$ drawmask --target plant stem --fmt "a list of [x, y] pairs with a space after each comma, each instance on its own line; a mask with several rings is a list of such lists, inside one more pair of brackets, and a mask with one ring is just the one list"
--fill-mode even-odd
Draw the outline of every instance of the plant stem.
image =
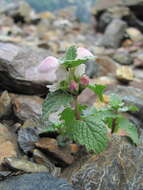
[[76, 96], [75, 99], [75, 115], [77, 120], [80, 120], [80, 113], [78, 105], [78, 96]]
[[112, 126], [111, 134], [112, 133], [114, 133], [116, 125], [116, 119], [113, 119]]

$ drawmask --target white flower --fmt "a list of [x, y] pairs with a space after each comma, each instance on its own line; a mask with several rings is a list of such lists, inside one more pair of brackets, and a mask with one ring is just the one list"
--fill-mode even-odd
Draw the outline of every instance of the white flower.
[[75, 72], [75, 76], [79, 78], [80, 77], [85, 74], [86, 66], [85, 64], [80, 64], [80, 65], [76, 67]]
[[80, 47], [81, 48], [77, 48], [77, 58], [75, 59], [83, 59], [87, 57], [94, 57], [94, 56], [88, 49]]
[[54, 92], [58, 90], [60, 87], [60, 83], [57, 82], [52, 85], [48, 85], [45, 87], [49, 88], [50, 93], [51, 92]]

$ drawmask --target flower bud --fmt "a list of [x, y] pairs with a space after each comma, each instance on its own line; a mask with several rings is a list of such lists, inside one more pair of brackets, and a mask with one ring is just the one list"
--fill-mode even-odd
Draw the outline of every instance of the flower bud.
[[76, 81], [72, 80], [71, 81], [69, 87], [71, 91], [77, 91], [79, 88], [78, 83]]
[[84, 86], [87, 86], [89, 84], [90, 80], [88, 76], [87, 75], [83, 75], [80, 79], [80, 84]]
[[77, 59], [84, 59], [86, 57], [94, 57], [92, 53], [87, 49], [85, 48], [80, 48], [82, 47], [78, 48], [77, 49]]
[[40, 65], [38, 67], [38, 72], [43, 73], [51, 72], [55, 72], [59, 66], [59, 63], [57, 58], [50, 56], [46, 58], [40, 63]]

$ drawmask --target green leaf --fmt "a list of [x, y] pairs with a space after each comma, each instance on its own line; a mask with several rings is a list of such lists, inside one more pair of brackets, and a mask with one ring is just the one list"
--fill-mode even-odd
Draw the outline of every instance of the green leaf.
[[75, 46], [72, 46], [68, 48], [66, 52], [65, 59], [66, 60], [75, 60], [77, 56], [77, 50]]
[[126, 134], [125, 136], [127, 136], [134, 142], [132, 143], [138, 144], [139, 142], [139, 140], [136, 126], [126, 118], [125, 118], [121, 116], [121, 117], [118, 118], [116, 122], [117, 128], [117, 133], [118, 131], [118, 130], [122, 129], [124, 130]]
[[133, 106], [128, 106], [128, 110], [131, 111], [139, 111], [139, 108], [137, 106], [131, 105]]
[[53, 112], [54, 112], [58, 111], [61, 106], [66, 106], [70, 105], [70, 104], [73, 100], [72, 96], [68, 94], [66, 94], [60, 91], [56, 91], [58, 92], [51, 93], [50, 92], [44, 102], [42, 107], [43, 119], [48, 119], [50, 113], [51, 114]]
[[99, 153], [106, 149], [108, 143], [107, 130], [103, 122], [102, 121], [98, 121], [94, 116], [89, 116], [91, 117], [86, 118], [82, 121], [78, 120], [74, 121], [73, 126], [74, 130], [73, 131], [73, 139], [80, 144], [85, 146], [88, 151], [94, 151], [95, 153]]
[[115, 94], [111, 94], [110, 97], [110, 99], [109, 103], [112, 107], [117, 108], [118, 108], [124, 105], [123, 101], [122, 101], [121, 97]]
[[75, 67], [79, 65], [88, 61], [90, 59], [85, 58], [87, 59], [83, 59], [71, 60], [62, 60], [61, 63], [64, 64], [65, 67], [68, 68]]
[[75, 113], [72, 109], [68, 107], [69, 108], [65, 108], [64, 111], [59, 115], [61, 115], [60, 120], [64, 120], [65, 121], [65, 125], [70, 125], [73, 121], [74, 119], [75, 121]]
[[92, 90], [92, 91], [96, 93], [100, 100], [101, 101], [103, 101], [103, 91], [105, 90], [106, 86], [102, 85], [89, 85], [88, 88]]

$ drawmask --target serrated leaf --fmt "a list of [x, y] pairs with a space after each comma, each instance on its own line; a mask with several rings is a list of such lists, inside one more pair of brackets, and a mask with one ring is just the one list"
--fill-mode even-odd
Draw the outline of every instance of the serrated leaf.
[[89, 85], [88, 88], [92, 90], [94, 92], [95, 92], [98, 97], [99, 97], [100, 101], [103, 101], [103, 93], [106, 87], [107, 86], [101, 85]]
[[68, 48], [66, 52], [65, 59], [66, 60], [75, 60], [77, 56], [77, 50], [75, 46], [72, 46]]
[[47, 97], [44, 102], [42, 107], [43, 119], [48, 119], [50, 113], [51, 114], [53, 112], [54, 112], [58, 111], [61, 106], [67, 106], [71, 104], [69, 103], [71, 103], [73, 99], [71, 95], [66, 94], [60, 91], [57, 92], [49, 93]]
[[137, 144], [139, 143], [138, 132], [137, 134], [137, 129], [133, 123], [128, 120], [129, 119], [122, 117], [120, 117], [116, 120], [117, 134], [119, 129], [119, 132], [122, 128], [123, 129], [127, 137], [128, 136], [133, 142], [133, 143]]
[[110, 97], [109, 103], [112, 107], [117, 108], [118, 108], [124, 105], [123, 101], [122, 101], [121, 97], [115, 94], [111, 94]]
[[73, 133], [73, 137], [75, 141], [82, 145], [86, 145], [85, 146], [88, 151], [94, 151], [95, 153], [99, 153], [106, 149], [108, 143], [107, 130], [103, 122], [101, 121], [97, 121], [94, 116], [92, 117], [93, 116], [86, 118], [85, 117], [83, 121], [77, 120], [74, 122], [73, 127], [74, 128]]

